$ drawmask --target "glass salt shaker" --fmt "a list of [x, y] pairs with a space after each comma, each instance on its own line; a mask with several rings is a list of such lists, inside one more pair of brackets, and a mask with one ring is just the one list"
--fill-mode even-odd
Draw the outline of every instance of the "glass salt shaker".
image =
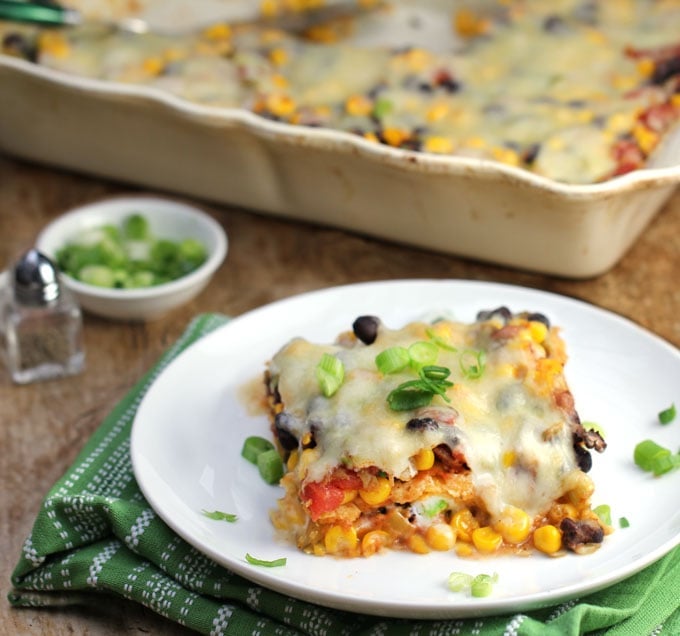
[[22, 384], [75, 374], [81, 371], [84, 365], [84, 352], [82, 346], [82, 318], [78, 303], [69, 290], [61, 284], [57, 268], [50, 259], [35, 249], [31, 249], [18, 261], [10, 275], [9, 288], [2, 318], [6, 344], [7, 365], [14, 383]]

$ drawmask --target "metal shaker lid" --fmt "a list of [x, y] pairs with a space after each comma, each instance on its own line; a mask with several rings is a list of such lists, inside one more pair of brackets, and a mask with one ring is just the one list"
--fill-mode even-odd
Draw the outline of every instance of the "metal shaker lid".
[[14, 267], [13, 285], [15, 299], [21, 304], [33, 306], [46, 305], [58, 299], [61, 293], [58, 270], [55, 264], [46, 256], [35, 249], [31, 249], [21, 257]]

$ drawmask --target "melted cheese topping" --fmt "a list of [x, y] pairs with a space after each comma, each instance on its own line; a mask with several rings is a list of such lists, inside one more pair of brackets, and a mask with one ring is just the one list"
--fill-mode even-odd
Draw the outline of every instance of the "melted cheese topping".
[[[405, 482], [415, 476], [414, 457], [421, 449], [430, 449], [443, 444], [462, 453], [470, 469], [475, 489], [491, 515], [498, 517], [507, 505], [517, 507], [532, 515], [544, 512], [568, 490], [568, 477], [578, 470], [573, 445], [569, 414], [557, 405], [553, 393], [567, 390], [562, 374], [561, 341], [554, 330], [546, 334], [526, 320], [506, 328], [508, 337], [500, 337], [499, 326], [488, 323], [463, 324], [443, 321], [433, 326], [416, 322], [396, 331], [381, 327], [376, 341], [368, 346], [358, 342], [352, 347], [317, 345], [300, 338], [290, 342], [271, 359], [270, 370], [287, 416], [287, 429], [299, 439], [310, 433], [316, 441], [316, 460], [306, 467], [304, 482], [321, 481], [337, 466], [355, 470], [373, 467]], [[450, 402], [436, 395], [429, 406], [410, 411], [392, 411], [386, 396], [401, 383], [418, 378], [411, 366], [395, 374], [383, 375], [375, 365], [376, 355], [390, 346], [408, 347], [415, 342], [427, 341], [433, 332], [448, 345], [440, 349], [436, 364], [449, 368], [452, 385], [445, 393]], [[316, 377], [316, 367], [323, 353], [333, 353], [345, 366], [345, 379], [337, 392], [330, 399], [322, 395]], [[485, 366], [480, 378], [472, 379], [464, 371], [464, 363], [471, 351], [484, 352]], [[415, 418], [432, 418], [438, 424], [420, 429], [409, 428], [408, 422]], [[548, 354], [552, 345], [559, 354], [555, 358]]]
[[414, 34], [387, 43], [379, 41], [394, 25], [393, 12], [376, 13], [356, 21], [352, 38], [303, 40], [268, 28], [227, 27], [181, 37], [135, 36], [94, 29], [36, 32], [12, 24], [0, 25], [0, 38], [9, 33], [0, 52], [35, 57], [40, 64], [71, 73], [115, 81], [151, 86], [203, 104], [248, 109], [265, 117], [293, 124], [321, 126], [361, 135], [367, 139], [403, 149], [488, 159], [529, 169], [550, 178], [569, 183], [592, 183], [640, 167], [680, 115], [677, 66], [680, 26], [679, 3], [642, 0], [590, 3], [577, 0], [504, 2], [481, 0], [474, 3], [441, 3], [437, 24], [452, 25], [434, 51], [428, 49], [433, 40], [420, 33], [421, 46], [404, 46]]

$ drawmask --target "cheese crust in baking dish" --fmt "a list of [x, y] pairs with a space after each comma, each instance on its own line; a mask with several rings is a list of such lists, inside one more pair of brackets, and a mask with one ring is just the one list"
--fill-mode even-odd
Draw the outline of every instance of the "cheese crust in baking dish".
[[270, 515], [274, 526], [304, 551], [316, 555], [369, 556], [384, 549], [409, 550], [416, 553], [453, 550], [461, 556], [539, 551], [551, 555], [596, 549], [610, 530], [590, 508], [594, 485], [588, 474], [592, 462], [590, 450], [603, 451], [606, 445], [600, 434], [582, 426], [564, 376], [565, 346], [558, 329], [541, 313], [513, 313], [504, 307], [482, 313], [470, 324], [443, 319], [432, 322], [414, 322], [393, 330], [373, 316], [362, 316], [332, 344], [314, 344], [302, 338], [293, 339], [272, 357], [265, 374], [273, 434], [288, 468], [280, 483], [286, 492]]
[[270, 28], [220, 24], [190, 36], [131, 35], [102, 29], [40, 30], [0, 23], [0, 52], [25, 58], [55, 70], [83, 76], [156, 88], [199, 104], [248, 110], [268, 119], [299, 126], [328, 128], [345, 132], [397, 149], [494, 161], [528, 170], [559, 182], [579, 184], [596, 183], [642, 167], [680, 117], [680, 7], [677, 2], [630, 0], [603, 2], [564, 0], [557, 2], [479, 0], [473, 4], [453, 2], [444, 10], [436, 23], [449, 25], [443, 42], [418, 34], [425, 44], [409, 45], [409, 32], [399, 46], [380, 41], [394, 26], [393, 14], [410, 3], [392, 1], [386, 9], [352, 21], [320, 25], [298, 38]]

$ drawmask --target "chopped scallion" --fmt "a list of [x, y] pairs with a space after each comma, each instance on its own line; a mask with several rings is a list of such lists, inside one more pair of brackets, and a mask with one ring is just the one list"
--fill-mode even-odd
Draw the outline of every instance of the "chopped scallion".
[[202, 514], [208, 518], [215, 520], [224, 521], [232, 523], [238, 520], [237, 514], [228, 513], [216, 510], [212, 511], [202, 510]]
[[612, 525], [611, 516], [611, 509], [609, 505], [605, 504], [602, 504], [595, 507], [593, 511], [600, 519], [604, 524], [610, 526]]
[[626, 517], [621, 517], [619, 520], [619, 524], [620, 528], [627, 528], [631, 525]]
[[379, 371], [385, 375], [396, 373], [406, 368], [410, 362], [409, 350], [403, 347], [395, 346], [384, 350], [377, 355], [375, 359], [375, 363]]
[[244, 442], [241, 453], [242, 456], [253, 464], [257, 465], [258, 456], [262, 453], [274, 449], [274, 446], [272, 442], [264, 438], [257, 436], [249, 436]]
[[337, 391], [341, 385], [344, 379], [344, 366], [341, 360], [329, 353], [324, 353], [316, 368], [317, 379], [321, 390], [325, 397], [332, 397]]
[[280, 455], [276, 449], [271, 449], [260, 453], [257, 458], [257, 466], [262, 479], [269, 484], [275, 484], [279, 482], [284, 473], [283, 461]]
[[427, 336], [431, 339], [434, 344], [443, 349], [453, 352], [457, 352], [457, 348], [447, 342], [442, 338], [436, 334], [432, 328], [426, 330]]
[[471, 596], [480, 598], [488, 596], [492, 593], [493, 585], [498, 581], [498, 575], [479, 574], [473, 578], [470, 586]]
[[451, 591], [455, 592], [459, 592], [465, 589], [469, 588], [474, 578], [472, 575], [462, 572], [451, 572], [448, 578], [448, 587]]
[[450, 402], [445, 390], [454, 384], [446, 379], [451, 372], [448, 368], [439, 366], [429, 365], [420, 369], [419, 373], [420, 379], [408, 381], [401, 384], [389, 393], [387, 399], [389, 405], [392, 410], [399, 411], [413, 410], [430, 404], [435, 394], [440, 395], [445, 401]]
[[480, 350], [467, 349], [460, 353], [459, 363], [461, 370], [464, 376], [469, 379], [477, 379], [481, 377], [485, 368], [485, 361], [486, 357], [484, 351]]
[[634, 452], [634, 458], [635, 464], [644, 470], [653, 473], [656, 477], [680, 467], [680, 454], [674, 454], [668, 449], [663, 447], [651, 440], [645, 440], [636, 445]]
[[423, 367], [430, 365], [434, 365], [436, 363], [439, 351], [436, 345], [432, 343], [423, 341], [419, 341], [412, 344], [407, 351], [410, 358], [410, 362], [414, 369], [418, 370]]
[[667, 408], [658, 413], [658, 418], [661, 424], [667, 424], [671, 422], [675, 419], [677, 413], [676, 408], [674, 402], [670, 407]]
[[265, 560], [254, 557], [248, 553], [246, 553], [245, 558], [247, 562], [253, 565], [261, 566], [266, 567], [280, 567], [286, 565], [287, 561], [285, 557], [272, 560]]

